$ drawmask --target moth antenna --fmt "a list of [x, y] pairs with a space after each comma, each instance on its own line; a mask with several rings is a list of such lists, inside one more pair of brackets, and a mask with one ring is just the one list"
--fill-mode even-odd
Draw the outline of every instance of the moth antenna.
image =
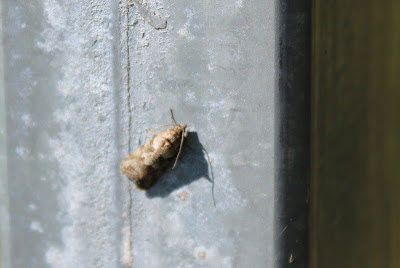
[[173, 111], [174, 110], [170, 109], [170, 113], [172, 125], [175, 127], [178, 125], [174, 118]]
[[212, 162], [208, 153], [206, 149], [202, 146], [201, 147], [202, 151], [204, 151], [207, 157], [207, 160], [210, 168], [212, 188], [212, 197], [213, 199], [214, 207], [216, 207], [216, 204], [214, 192], [215, 180], [213, 171]]
[[149, 129], [145, 129], [153, 135], [157, 135], [157, 133], [155, 133], [152, 129], [148, 128]]
[[171, 126], [176, 127], [172, 124], [164, 124], [166, 125], [162, 125], [157, 127], [153, 129], [148, 128], [145, 130], [148, 130], [151, 134], [155, 135], [159, 133], [156, 133], [153, 131], [159, 129], [163, 127]]
[[[172, 168], [173, 169], [174, 169], [176, 165], [180, 155], [182, 148], [184, 139], [185, 129], [182, 133], [181, 141], [178, 153], [174, 164]], [[172, 112], [172, 109], [171, 110]]]

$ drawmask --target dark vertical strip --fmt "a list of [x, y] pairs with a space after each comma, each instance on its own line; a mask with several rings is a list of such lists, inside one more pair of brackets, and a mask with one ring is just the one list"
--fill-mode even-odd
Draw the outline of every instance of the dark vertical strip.
[[277, 62], [277, 85], [276, 100], [277, 104], [276, 129], [276, 177], [275, 199], [276, 203], [275, 224], [275, 251], [277, 255], [277, 267], [308, 267], [308, 247], [309, 184], [310, 164], [310, 38], [310, 4], [308, 0], [301, 0], [295, 1], [283, 0], [278, 3], [277, 10], [278, 17], [277, 22], [277, 49], [278, 53]]

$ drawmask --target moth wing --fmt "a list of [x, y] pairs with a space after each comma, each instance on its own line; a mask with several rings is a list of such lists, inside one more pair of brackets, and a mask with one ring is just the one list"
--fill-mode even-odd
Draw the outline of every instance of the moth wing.
[[127, 157], [121, 162], [120, 167], [121, 172], [130, 178], [136, 180], [143, 176], [143, 170], [140, 168], [142, 165], [143, 160], [134, 153]]

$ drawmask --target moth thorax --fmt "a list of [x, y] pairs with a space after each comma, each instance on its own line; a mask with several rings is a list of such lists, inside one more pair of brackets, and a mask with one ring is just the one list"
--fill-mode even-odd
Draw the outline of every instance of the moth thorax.
[[186, 126], [183, 126], [179, 125], [178, 127], [174, 128], [168, 129], [160, 133], [155, 137], [153, 141], [153, 145], [154, 147], [163, 146], [167, 142], [173, 143], [177, 140], [180, 140]]

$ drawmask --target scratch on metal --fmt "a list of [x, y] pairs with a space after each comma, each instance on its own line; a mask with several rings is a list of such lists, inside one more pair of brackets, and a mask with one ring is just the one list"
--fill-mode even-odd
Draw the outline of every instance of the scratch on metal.
[[131, 0], [132, 2], [128, 5], [134, 5], [144, 19], [152, 26], [156, 29], [165, 29], [167, 26], [167, 21], [157, 14], [152, 10], [144, 4], [139, 2], [138, 0]]

